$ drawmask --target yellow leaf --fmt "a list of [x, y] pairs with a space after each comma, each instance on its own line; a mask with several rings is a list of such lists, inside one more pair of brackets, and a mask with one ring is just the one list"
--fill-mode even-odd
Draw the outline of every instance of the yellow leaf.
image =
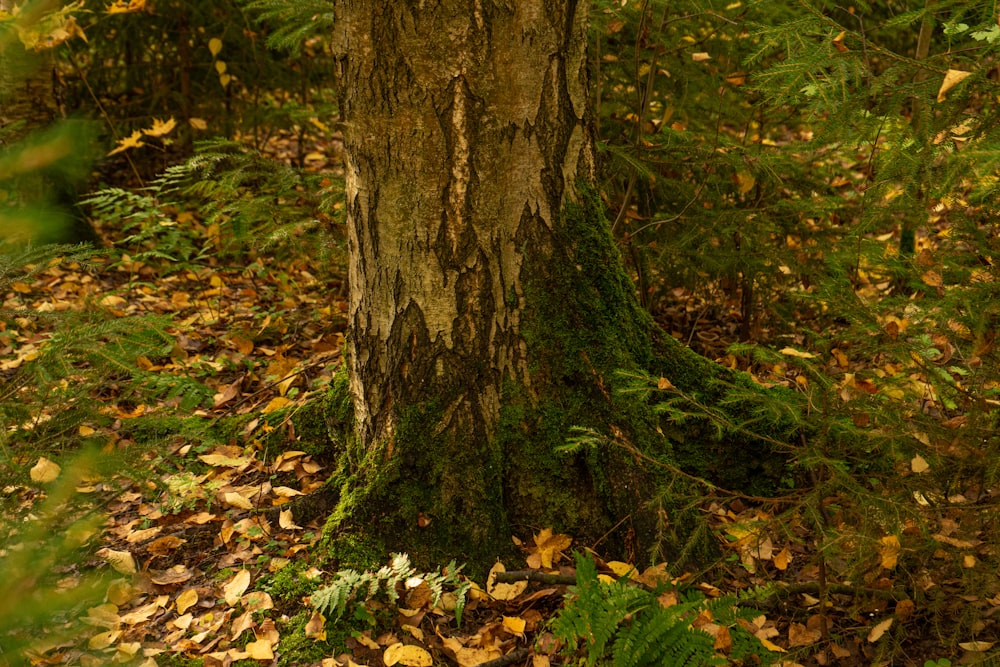
[[219, 78], [220, 83], [224, 88], [227, 87], [231, 80], [231, 76], [228, 74], [222, 74]]
[[495, 583], [496, 573], [507, 571], [501, 562], [497, 562], [490, 571], [487, 580], [487, 593], [495, 599], [504, 601], [514, 599], [523, 593], [527, 588], [528, 581], [522, 581], [511, 584], [503, 583]]
[[198, 594], [195, 588], [189, 588], [180, 594], [175, 600], [176, 610], [179, 615], [183, 614], [198, 602]]
[[279, 513], [279, 526], [285, 530], [302, 530], [303, 528], [295, 524], [291, 509], [284, 510]]
[[814, 358], [815, 355], [807, 352], [797, 350], [790, 347], [786, 347], [782, 349], [781, 348], [780, 353], [785, 355], [790, 356], [801, 358]]
[[211, 454], [205, 454], [197, 456], [199, 460], [211, 466], [228, 467], [236, 468], [241, 467], [251, 462], [250, 458], [245, 456], [235, 457], [231, 457], [224, 454], [215, 453]]
[[250, 584], [251, 576], [249, 570], [242, 569], [223, 587], [224, 597], [227, 605], [232, 606], [236, 605]]
[[787, 569], [789, 563], [792, 559], [792, 557], [788, 547], [786, 546], [781, 551], [774, 555], [772, 562], [778, 570], [783, 571]]
[[566, 549], [572, 544], [572, 540], [569, 536], [561, 534], [553, 534], [551, 529], [547, 528], [534, 535], [535, 549], [528, 559], [529, 566], [536, 568], [541, 567], [546, 569], [551, 568], [553, 562], [562, 550]]
[[132, 574], [136, 573], [136, 567], [134, 559], [132, 555], [129, 551], [118, 551], [105, 548], [98, 551], [96, 555], [106, 560], [112, 567], [116, 571], [123, 574]]
[[970, 569], [974, 567], [977, 563], [977, 559], [971, 555], [964, 555], [963, 558], [963, 565], [966, 569]]
[[121, 636], [121, 631], [117, 630], [113, 630], [105, 632], [92, 636], [88, 642], [89, 649], [97, 651], [105, 649], [111, 646]]
[[774, 652], [779, 652], [783, 653], [787, 651], [779, 646], [778, 646], [767, 639], [766, 638], [758, 637], [758, 641], [768, 650]]
[[260, 639], [246, 645], [245, 649], [250, 658], [257, 660], [272, 661], [274, 658], [271, 641], [267, 639]]
[[972, 74], [969, 72], [949, 69], [946, 74], [943, 80], [938, 93], [937, 100], [939, 102], [945, 101], [947, 93], [959, 83]]
[[943, 278], [937, 271], [929, 270], [921, 276], [922, 281], [929, 286], [934, 287], [941, 287], [943, 284]]
[[692, 60], [695, 62], [702, 62], [710, 60], [711, 58], [710, 54], [703, 52], [692, 53]]
[[911, 470], [915, 473], [921, 473], [925, 472], [929, 470], [929, 465], [923, 457], [917, 454], [911, 461]]
[[252, 502], [237, 492], [228, 492], [224, 494], [224, 500], [226, 504], [239, 509], [249, 510], [253, 508]]
[[635, 567], [630, 564], [618, 561], [611, 561], [606, 564], [618, 577], [624, 577], [628, 576], [632, 578], [637, 578], [637, 573]]
[[395, 643], [387, 648], [383, 654], [383, 659], [387, 667], [391, 667], [396, 664], [401, 664], [407, 667], [429, 667], [433, 664], [433, 660], [429, 653], [424, 649], [420, 647], [412, 645], [405, 645], [401, 643]]
[[744, 171], [740, 171], [735, 175], [738, 192], [741, 194], [745, 194], [754, 188], [756, 182], [754, 176], [748, 172]]
[[88, 437], [94, 434], [96, 431], [95, 429], [89, 426], [85, 425], [81, 425], [78, 429], [78, 434], [82, 437]]
[[171, 132], [176, 126], [176, 122], [172, 117], [165, 121], [154, 118], [152, 127], [142, 131], [144, 135], [158, 137], [163, 136]]
[[318, 611], [314, 611], [310, 619], [305, 626], [305, 637], [320, 641], [326, 641], [326, 636], [325, 626], [326, 618]]
[[53, 481], [59, 476], [61, 469], [59, 465], [44, 457], [40, 457], [37, 463], [31, 469], [29, 474], [32, 481], [38, 483], [48, 483]]
[[220, 76], [226, 73], [227, 69], [227, 65], [226, 61], [216, 60], [214, 66], [217, 72]]
[[893, 617], [889, 617], [875, 625], [869, 633], [867, 640], [871, 643], [877, 642], [893, 624], [894, 619]]
[[512, 617], [504, 616], [502, 626], [513, 634], [519, 635], [523, 635], [526, 625], [525, 619], [518, 617]]
[[893, 535], [881, 537], [878, 549], [881, 561], [881, 567], [888, 569], [892, 569], [896, 567], [900, 550], [900, 543], [898, 537]]
[[269, 414], [285, 407], [291, 403], [291, 400], [280, 396], [274, 398], [263, 408], [262, 413], [265, 414]]
[[199, 118], [190, 118], [189, 123], [192, 128], [196, 130], [206, 130], [208, 126], [207, 122], [203, 119]]
[[142, 147], [144, 144], [141, 139], [143, 135], [141, 130], [135, 130], [130, 136], [118, 141], [115, 148], [107, 154], [110, 156], [129, 149]]
[[218, 55], [221, 50], [223, 45], [222, 40], [216, 37], [214, 37], [209, 40], [208, 47], [213, 58]]

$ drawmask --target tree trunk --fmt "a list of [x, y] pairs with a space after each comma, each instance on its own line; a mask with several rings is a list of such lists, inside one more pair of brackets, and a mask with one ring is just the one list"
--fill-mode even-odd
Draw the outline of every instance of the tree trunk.
[[[594, 180], [594, 149], [586, 57], [587, 3], [573, 0], [453, 1], [448, 2], [344, 0], [336, 23], [345, 143], [351, 291], [348, 371], [358, 436], [339, 479], [340, 506], [328, 523], [331, 536], [351, 524], [428, 564], [457, 556], [484, 565], [510, 547], [510, 535], [552, 526], [587, 540], [606, 536], [635, 549], [655, 521], [641, 505], [652, 475], [619, 447], [560, 457], [554, 453], [576, 426], [593, 427], [629, 446], [667, 448], [646, 406], [615, 393], [615, 370], [653, 368], [653, 328], [621, 266], [599, 199], [586, 188]], [[679, 384], [701, 382], [714, 373], [687, 357], [668, 363]]]

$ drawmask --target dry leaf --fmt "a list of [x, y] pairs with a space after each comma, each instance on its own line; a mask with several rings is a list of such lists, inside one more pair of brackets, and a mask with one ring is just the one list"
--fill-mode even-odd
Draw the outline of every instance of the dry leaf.
[[972, 641], [970, 642], [963, 642], [958, 644], [962, 649], [970, 651], [987, 651], [995, 645], [995, 642], [981, 641]]
[[44, 484], [54, 481], [59, 475], [61, 471], [60, 466], [45, 457], [40, 457], [37, 462], [30, 470], [30, 477], [33, 482]]
[[808, 629], [805, 625], [798, 623], [791, 623], [788, 630], [789, 646], [791, 647], [806, 646], [814, 643], [821, 638], [821, 632]]
[[271, 641], [267, 639], [259, 639], [246, 645], [245, 649], [250, 658], [257, 660], [273, 661], [274, 657]]
[[104, 559], [118, 572], [125, 574], [135, 574], [137, 570], [133, 555], [128, 551], [120, 551], [103, 548], [95, 554]]
[[239, 509], [249, 510], [253, 508], [253, 505], [250, 500], [238, 493], [234, 492], [226, 492], [223, 498], [226, 504]]
[[784, 348], [780, 350], [781, 355], [782, 354], [799, 358], [813, 358], [816, 356], [807, 352], [797, 350], [794, 348], [788, 347]]
[[513, 634], [520, 636], [523, 636], [526, 625], [525, 619], [518, 617], [503, 616], [503, 620], [502, 624], [504, 628]]
[[880, 556], [880, 564], [882, 568], [888, 569], [892, 569], [896, 567], [898, 560], [898, 556], [901, 548], [899, 540], [897, 536], [891, 535], [881, 538], [877, 548]]
[[305, 626], [305, 637], [320, 641], [325, 641], [326, 637], [325, 624], [327, 619], [318, 611], [314, 611], [310, 619]]
[[290, 509], [279, 512], [279, 526], [285, 530], [303, 530], [301, 526], [295, 524], [291, 509]]
[[198, 602], [199, 597], [196, 589], [190, 588], [184, 591], [176, 598], [175, 602], [176, 610], [179, 615], [183, 614]]
[[878, 641], [892, 625], [894, 621], [894, 617], [889, 617], [875, 625], [869, 633], [867, 639], [868, 642], [873, 643]]
[[497, 573], [506, 571], [502, 563], [498, 562], [491, 569], [487, 579], [487, 593], [495, 599], [500, 600], [511, 600], [522, 594], [527, 588], [528, 581], [517, 582], [512, 584], [502, 583], [496, 583], [495, 580]]
[[235, 642], [245, 631], [254, 628], [256, 625], [252, 617], [253, 612], [248, 610], [233, 621], [230, 628], [231, 637], [231, 641]]
[[773, 556], [772, 562], [778, 570], [783, 571], [787, 569], [788, 565], [792, 558], [789, 548], [786, 545], [782, 550]]
[[391, 667], [396, 664], [401, 664], [407, 667], [429, 667], [433, 664], [433, 660], [430, 654], [424, 649], [420, 647], [412, 645], [405, 645], [401, 643], [395, 643], [388, 647], [383, 654], [383, 659], [387, 667]]
[[941, 102], [945, 101], [947, 93], [959, 83], [972, 74], [969, 72], [949, 69], [944, 78], [938, 92], [937, 101]]
[[925, 472], [929, 470], [929, 465], [925, 459], [921, 455], [916, 455], [911, 461], [911, 468], [912, 472], [919, 474]]
[[223, 588], [225, 602], [229, 606], [235, 606], [239, 601], [241, 597], [248, 587], [250, 583], [251, 577], [249, 570], [241, 569]]

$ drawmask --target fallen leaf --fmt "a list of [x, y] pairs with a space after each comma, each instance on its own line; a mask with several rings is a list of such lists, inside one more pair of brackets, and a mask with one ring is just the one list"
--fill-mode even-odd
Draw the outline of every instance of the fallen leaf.
[[792, 558], [789, 548], [786, 545], [781, 551], [774, 555], [772, 562], [778, 570], [783, 571], [787, 569], [788, 565]]
[[118, 572], [124, 574], [135, 574], [137, 570], [133, 556], [129, 551], [121, 551], [104, 548], [95, 553], [95, 554], [104, 559]]
[[867, 639], [868, 642], [873, 643], [878, 641], [892, 625], [894, 621], [894, 617], [889, 617], [875, 625], [869, 633]]
[[821, 632], [808, 629], [805, 625], [798, 623], [791, 623], [788, 630], [789, 646], [792, 647], [806, 646], [814, 643], [821, 638]]
[[960, 648], [970, 651], [986, 651], [993, 647], [996, 642], [980, 641], [971, 641], [969, 642], [962, 642], [958, 644]]
[[250, 658], [257, 660], [272, 661], [274, 657], [271, 640], [266, 639], [261, 639], [251, 642], [246, 645], [245, 649]]
[[520, 636], [523, 636], [526, 625], [525, 619], [518, 617], [503, 616], [503, 620], [502, 624], [504, 628], [513, 634]]
[[883, 569], [892, 569], [896, 567], [898, 561], [898, 557], [901, 547], [898, 537], [894, 535], [890, 535], [881, 538], [877, 548], [880, 556], [880, 564]]
[[314, 610], [313, 614], [307, 623], [304, 630], [306, 637], [319, 641], [326, 641], [326, 635], [325, 627], [326, 619], [318, 610]]
[[285, 530], [303, 530], [301, 526], [295, 524], [292, 513], [292, 510], [288, 509], [289, 510], [284, 510], [279, 513], [279, 526]]
[[431, 656], [425, 649], [412, 645], [405, 645], [401, 643], [395, 643], [387, 648], [383, 654], [383, 659], [387, 667], [391, 667], [396, 664], [401, 664], [407, 667], [429, 667], [433, 664], [433, 660]]
[[30, 470], [30, 477], [33, 482], [44, 484], [54, 481], [59, 475], [61, 471], [61, 467], [44, 456], [39, 458], [37, 462]]
[[912, 472], [919, 474], [925, 472], [929, 470], [929, 465], [925, 459], [919, 455], [915, 455], [911, 461], [911, 468]]
[[198, 602], [199, 597], [196, 589], [190, 587], [178, 595], [175, 601], [176, 610], [179, 615], [183, 614]]
[[224, 597], [227, 605], [234, 606], [238, 603], [241, 597], [248, 587], [250, 583], [251, 577], [249, 570], [245, 569], [241, 569], [223, 587]]
[[490, 571], [487, 580], [487, 593], [495, 599], [504, 601], [514, 599], [523, 593], [527, 588], [528, 581], [522, 581], [511, 584], [495, 582], [497, 573], [506, 571], [502, 563], [497, 562]]
[[253, 509], [253, 503], [245, 497], [236, 492], [226, 492], [223, 497], [224, 500], [227, 505], [240, 509], [248, 510]]

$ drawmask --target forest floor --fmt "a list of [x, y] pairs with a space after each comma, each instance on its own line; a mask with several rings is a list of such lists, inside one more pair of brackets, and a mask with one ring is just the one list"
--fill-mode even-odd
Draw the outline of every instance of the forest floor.
[[[57, 586], [70, 589], [92, 568], [108, 573], [99, 599], [77, 609], [85, 633], [42, 638], [32, 654], [32, 664], [257, 665], [476, 665], [577, 664], [582, 656], [556, 638], [549, 625], [570, 590], [564, 580], [511, 586], [484, 581], [468, 582], [467, 601], [458, 624], [454, 598], [432, 599], [425, 577], [414, 575], [402, 583], [398, 602], [376, 597], [344, 618], [327, 622], [309, 603], [309, 594], [335, 577], [317, 556], [322, 520], [298, 523], [297, 500], [322, 488], [332, 462], [296, 446], [298, 437], [287, 416], [324, 390], [339, 365], [347, 305], [342, 273], [335, 265], [317, 269], [314, 257], [291, 254], [278, 261], [255, 255], [230, 267], [217, 260], [187, 265], [131, 262], [111, 230], [99, 229], [111, 249], [107, 258], [89, 266], [54, 264], [2, 296], [5, 309], [72, 311], [101, 308], [119, 319], [151, 314], [168, 317], [175, 346], [168, 358], [143, 360], [146, 371], [193, 377], [215, 391], [212, 401], [184, 416], [207, 425], [242, 414], [240, 430], [224, 441], [197, 438], [170, 425], [178, 403], [138, 404], [111, 388], [99, 398], [115, 418], [100, 433], [109, 451], [126, 452], [147, 474], [84, 482], [76, 492], [103, 507], [105, 522], [93, 539], [95, 558], [57, 571]], [[762, 500], [706, 498], [702, 506], [723, 556], [698, 572], [673, 571], [671, 564], [624, 564], [621, 554], [607, 554], [540, 526], [529, 534], [510, 536], [524, 549], [525, 562], [505, 563], [506, 569], [574, 575], [573, 550], [591, 552], [603, 573], [655, 584], [665, 580], [711, 599], [764, 586], [771, 592], [750, 605], [758, 610], [739, 627], [761, 640], [759, 662], [784, 665], [973, 664], [985, 658], [996, 640], [1000, 587], [981, 536], [989, 527], [969, 518], [993, 495], [979, 490], [972, 499], [953, 491], [948, 509], [927, 507], [925, 524], [907, 529], [928, 534], [938, 546], [918, 571], [900, 571], [900, 542], [890, 536], [873, 545], [869, 575], [861, 582], [849, 582], [835, 559], [821, 558], [807, 522], [773, 526], [778, 505]], [[725, 346], [737, 338], [738, 297], [711, 303], [676, 289], [659, 313], [666, 329], [709, 356], [725, 361]], [[28, 465], [36, 482], [6, 486], [12, 525], [37, 515], [48, 485], [64, 474], [49, 456], [34, 454]], [[52, 332], [25, 323], [1, 340], [0, 372], [10, 373], [29, 361]], [[729, 630], [702, 613], [692, 623], [712, 636], [719, 659], [736, 664]], [[193, 235], [207, 234], [195, 211], [179, 212]]]

